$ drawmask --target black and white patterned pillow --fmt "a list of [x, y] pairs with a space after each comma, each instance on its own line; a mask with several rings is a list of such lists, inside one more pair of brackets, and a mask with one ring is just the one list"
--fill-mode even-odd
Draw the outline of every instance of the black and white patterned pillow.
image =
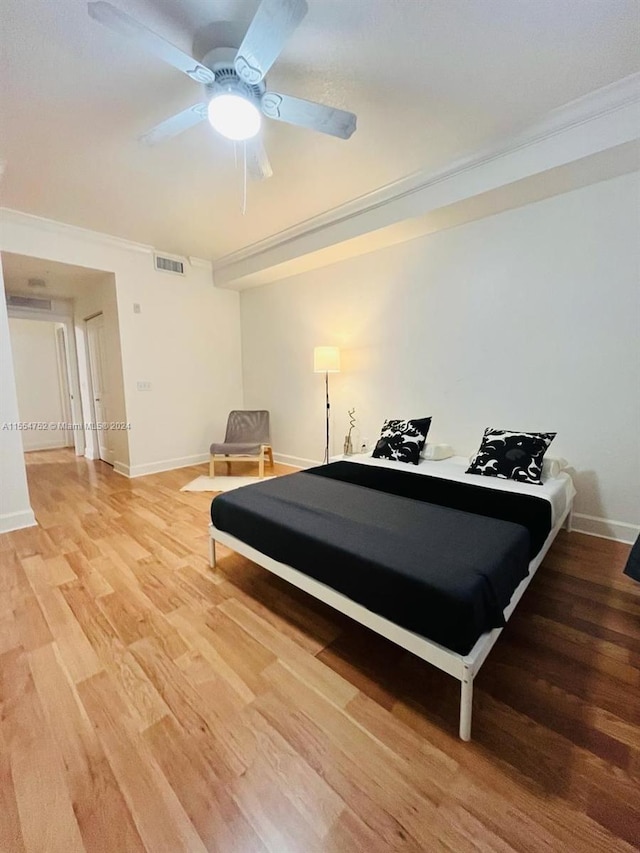
[[480, 448], [472, 459], [466, 473], [477, 474], [541, 485], [543, 456], [557, 433], [528, 433], [486, 428]]
[[372, 454], [374, 458], [388, 459], [417, 465], [420, 460], [420, 453], [424, 447], [431, 422], [431, 417], [407, 420], [385, 420], [381, 431], [381, 435]]

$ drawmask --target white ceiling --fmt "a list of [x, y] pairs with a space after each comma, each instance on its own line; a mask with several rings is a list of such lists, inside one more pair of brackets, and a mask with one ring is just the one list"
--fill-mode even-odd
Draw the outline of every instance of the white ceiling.
[[[241, 215], [242, 178], [234, 166], [233, 148], [204, 124], [152, 149], [140, 145], [135, 138], [162, 119], [201, 99], [198, 85], [152, 56], [137, 54], [133, 45], [88, 17], [85, 0], [0, 0], [1, 62], [0, 160], [6, 161], [1, 200], [5, 206], [153, 245], [168, 252], [216, 259], [418, 170], [436, 169], [530, 123], [558, 105], [640, 70], [638, 0], [309, 0], [309, 14], [292, 37], [267, 79], [270, 88], [351, 110], [358, 114], [358, 130], [348, 142], [275, 122], [267, 122], [265, 139], [275, 174], [269, 181], [249, 185], [247, 215]], [[113, 0], [114, 4], [200, 59], [208, 40], [220, 42], [222, 29], [211, 22], [232, 21], [223, 28], [239, 41], [257, 6], [257, 0]]]

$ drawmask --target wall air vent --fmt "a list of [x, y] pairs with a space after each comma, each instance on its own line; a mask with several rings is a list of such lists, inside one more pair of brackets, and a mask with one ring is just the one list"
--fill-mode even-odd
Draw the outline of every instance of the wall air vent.
[[155, 264], [155, 268], [160, 271], [172, 273], [181, 275], [185, 275], [185, 265], [183, 261], [178, 259], [159, 255], [154, 255]]
[[41, 311], [52, 311], [52, 303], [51, 299], [47, 299], [35, 297], [15, 295], [7, 294], [7, 304], [9, 307], [33, 309]]

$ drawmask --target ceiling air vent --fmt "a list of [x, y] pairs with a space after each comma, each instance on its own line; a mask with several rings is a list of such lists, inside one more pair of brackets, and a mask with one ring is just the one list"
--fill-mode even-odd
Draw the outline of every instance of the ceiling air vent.
[[174, 274], [185, 275], [185, 267], [184, 262], [178, 259], [157, 255], [154, 256], [155, 260], [155, 268], [160, 271], [174, 273]]
[[10, 307], [34, 309], [44, 311], [52, 311], [52, 301], [49, 299], [40, 298], [28, 296], [12, 295], [7, 295], [7, 303]]

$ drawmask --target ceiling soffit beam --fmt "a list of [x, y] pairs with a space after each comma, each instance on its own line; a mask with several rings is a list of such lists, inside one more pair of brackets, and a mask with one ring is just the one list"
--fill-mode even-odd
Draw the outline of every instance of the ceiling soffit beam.
[[[608, 171], [615, 175], [615, 164], [595, 157], [616, 148], [624, 158], [623, 173], [639, 168], [640, 160], [634, 147], [623, 147], [640, 139], [640, 74], [635, 74], [553, 111], [542, 121], [500, 145], [454, 163], [446, 169], [428, 175], [417, 173], [217, 261], [214, 265], [214, 280], [217, 286], [238, 289], [259, 285], [331, 263], [367, 251], [374, 251], [384, 246], [394, 227], [411, 220], [417, 220], [457, 205], [460, 222], [475, 218], [484, 207], [473, 200], [505, 187], [524, 190], [521, 196], [512, 191], [503, 197], [511, 199], [509, 207], [525, 205], [532, 187], [525, 179], [540, 176], [546, 197], [575, 188], [560, 180], [554, 193], [545, 175], [580, 160], [578, 186], [605, 179]], [[425, 232], [414, 224], [404, 230], [415, 235], [432, 232], [437, 216]], [[464, 203], [470, 204], [469, 216], [465, 220]], [[590, 162], [593, 166], [593, 175], [589, 177]], [[392, 242], [400, 241], [396, 233]]]
[[601, 181], [637, 171], [640, 163], [640, 141], [634, 141], [521, 180], [434, 210], [420, 217], [405, 220], [317, 250], [245, 274], [224, 287], [238, 291], [271, 283], [388, 247], [529, 204]]

